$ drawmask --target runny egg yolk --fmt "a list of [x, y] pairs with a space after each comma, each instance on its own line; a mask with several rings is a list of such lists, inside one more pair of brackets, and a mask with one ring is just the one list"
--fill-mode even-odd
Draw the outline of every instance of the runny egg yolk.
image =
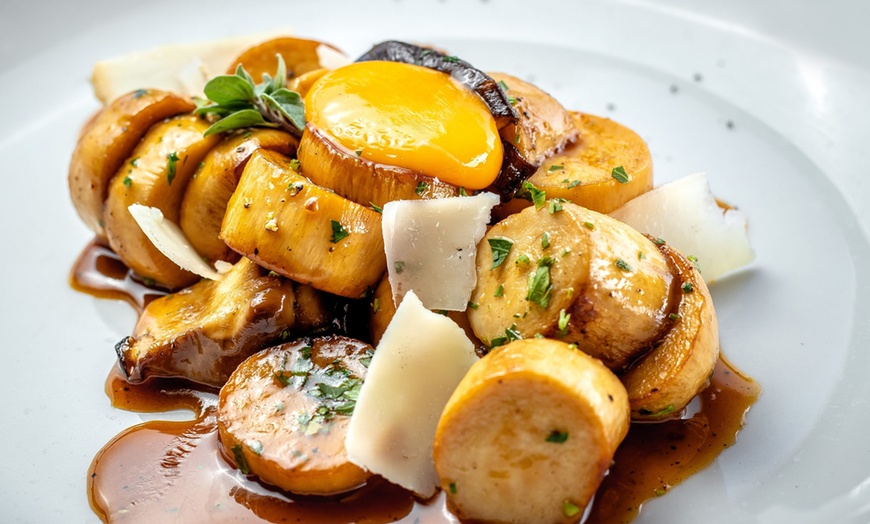
[[326, 74], [315, 83], [305, 97], [306, 118], [309, 123], [332, 136], [339, 144], [365, 159], [378, 163], [405, 168], [467, 189], [483, 189], [492, 183], [500, 171], [503, 155], [502, 145], [494, 118], [485, 103], [474, 93], [444, 73], [419, 66], [392, 62], [368, 61], [348, 65]]

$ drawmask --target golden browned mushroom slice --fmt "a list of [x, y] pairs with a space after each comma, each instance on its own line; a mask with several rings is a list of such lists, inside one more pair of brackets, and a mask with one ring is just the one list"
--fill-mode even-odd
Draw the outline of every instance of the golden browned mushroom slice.
[[389, 201], [428, 198], [444, 198], [459, 195], [459, 187], [442, 182], [437, 179], [417, 173], [409, 169], [381, 164], [367, 160], [337, 144], [327, 133], [308, 124], [302, 135], [298, 152], [298, 158], [302, 166], [302, 172], [316, 184], [331, 189], [340, 195], [361, 205], [373, 205], [381, 207]]
[[[561, 152], [545, 160], [529, 180], [535, 187], [546, 192], [547, 198], [561, 198], [601, 213], [609, 213], [628, 201], [652, 188], [653, 176], [651, 155], [645, 142], [633, 131], [609, 119], [575, 112], [573, 118], [580, 135], [578, 141]], [[504, 206], [501, 211], [502, 217], [532, 204], [522, 198], [516, 198]]]
[[370, 474], [349, 461], [344, 443], [350, 418], [373, 351], [370, 345], [345, 337], [333, 336], [293, 342], [265, 350], [249, 358], [240, 365], [220, 391], [218, 414], [218, 427], [222, 446], [243, 473], [255, 475], [264, 482], [294, 493], [324, 495], [336, 494], [358, 487], [369, 478]]
[[171, 116], [192, 111], [195, 107], [191, 101], [171, 93], [152, 89], [148, 90], [142, 89], [127, 94], [116, 99], [88, 123], [73, 152], [70, 163], [68, 180], [71, 197], [75, 208], [84, 223], [100, 237], [104, 237], [103, 206], [107, 195], [109, 182], [143, 136], [153, 124]]
[[170, 289], [181, 288], [194, 282], [199, 278], [178, 266], [159, 251], [145, 235], [128, 210], [129, 205], [139, 204], [160, 209], [165, 218], [177, 224], [181, 202], [188, 183], [202, 158], [220, 140], [218, 135], [202, 136], [210, 123], [194, 115], [183, 115], [154, 124], [111, 181], [105, 207], [105, 230], [110, 245], [127, 266], [140, 275]]
[[525, 160], [537, 166], [577, 138], [578, 132], [571, 114], [555, 99], [537, 87], [516, 77], [502, 73], [488, 73], [491, 77], [499, 83], [512, 102], [519, 115], [519, 121], [516, 125], [508, 126], [500, 130], [501, 135], [510, 143], [515, 145]]
[[270, 151], [258, 150], [252, 156], [228, 205], [220, 236], [231, 248], [264, 266], [296, 281], [336, 295], [358, 298], [369, 288], [374, 286], [386, 268], [380, 213], [352, 202], [316, 185], [296, 172], [290, 159]]
[[670, 329], [652, 350], [635, 363], [621, 378], [628, 391], [631, 408], [632, 419], [651, 420], [666, 418], [679, 413], [707, 384], [719, 356], [718, 324], [712, 300], [705, 282], [692, 262], [666, 244], [661, 244], [659, 248], [676, 275], [678, 305], [674, 313], [669, 316]]
[[240, 63], [257, 83], [261, 80], [263, 74], [274, 75], [278, 64], [276, 55], [281, 55], [286, 65], [288, 78], [296, 77], [313, 70], [324, 68], [330, 69], [350, 62], [338, 48], [319, 41], [290, 37], [282, 37], [269, 40], [249, 48], [231, 62], [226, 74], [233, 74]]
[[667, 326], [673, 277], [664, 257], [650, 240], [619, 221], [573, 204], [551, 201], [538, 210], [531, 206], [491, 227], [477, 248], [477, 285], [470, 300], [478, 307], [469, 311], [469, 319], [474, 332], [485, 343], [493, 347], [518, 337], [529, 338], [538, 334], [576, 344], [583, 351], [602, 360], [611, 369], [622, 368], [659, 338]]
[[279, 338], [282, 333], [294, 326], [294, 295], [291, 282], [269, 273], [243, 257], [220, 281], [204, 280], [179, 292], [152, 301], [142, 313], [131, 336], [122, 340], [116, 347], [122, 369], [131, 383], [140, 383], [151, 377], [179, 377], [212, 386], [222, 386], [236, 367], [249, 356]]
[[252, 129], [238, 132], [229, 136], [213, 148], [205, 157], [190, 182], [184, 194], [180, 209], [179, 225], [193, 247], [203, 258], [212, 263], [218, 260], [233, 261], [236, 255], [219, 237], [222, 222], [228, 202], [237, 185], [243, 169], [254, 150], [261, 148], [275, 151], [289, 156], [294, 153], [298, 142], [296, 138], [286, 132], [270, 129]]
[[476, 521], [508, 523], [542, 523], [577, 522], [608, 469], [616, 449], [627, 433], [629, 422], [629, 407], [625, 389], [614, 374], [598, 361], [562, 342], [546, 339], [519, 340], [495, 349], [472, 366], [447, 403], [438, 426], [434, 448], [435, 466], [449, 505], [460, 518]]

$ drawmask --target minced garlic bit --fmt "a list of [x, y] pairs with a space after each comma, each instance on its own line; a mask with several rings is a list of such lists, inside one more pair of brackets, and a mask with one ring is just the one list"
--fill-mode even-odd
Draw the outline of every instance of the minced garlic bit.
[[265, 215], [267, 220], [264, 226], [264, 228], [268, 231], [274, 232], [278, 230], [277, 222], [274, 216], [274, 212], [269, 212]]

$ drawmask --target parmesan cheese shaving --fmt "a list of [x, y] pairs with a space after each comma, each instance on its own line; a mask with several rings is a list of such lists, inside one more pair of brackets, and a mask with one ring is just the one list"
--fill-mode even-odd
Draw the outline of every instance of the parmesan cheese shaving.
[[610, 214], [615, 218], [622, 221], [640, 231], [662, 239], [685, 255], [696, 257], [705, 281], [710, 282], [719, 278], [750, 263], [755, 257], [748, 238], [747, 221], [744, 215], [735, 209], [722, 209], [711, 192], [705, 173], [696, 173], [659, 187], [635, 198]]
[[[203, 261], [190, 244], [182, 231], [175, 223], [166, 219], [160, 209], [137, 204], [132, 204], [127, 208], [145, 235], [160, 252], [183, 269], [211, 280], [222, 280], [224, 271], [216, 271]], [[219, 266], [217, 262], [215, 267], [225, 267]]]
[[412, 291], [407, 293], [384, 334], [372, 358], [350, 422], [345, 444], [350, 460], [358, 465], [424, 497], [434, 495], [438, 480], [432, 456], [436, 428], [444, 407], [456, 387], [477, 359], [471, 342], [460, 327], [447, 317], [427, 310]]
[[382, 226], [390, 285], [393, 291], [393, 302], [398, 304], [405, 294], [413, 290], [421, 302], [429, 309], [464, 311], [476, 282], [475, 265], [477, 246], [485, 233], [491, 210], [499, 201], [499, 197], [491, 193], [483, 193], [476, 196], [426, 200], [392, 201], [383, 206]]
[[228, 38], [206, 42], [161, 46], [97, 62], [93, 69], [91, 79], [95, 95], [103, 104], [108, 104], [120, 95], [145, 87], [165, 90], [192, 96], [202, 96], [202, 89], [210, 78], [225, 73], [233, 60], [247, 48], [273, 37], [290, 33], [286, 31], [272, 32]]

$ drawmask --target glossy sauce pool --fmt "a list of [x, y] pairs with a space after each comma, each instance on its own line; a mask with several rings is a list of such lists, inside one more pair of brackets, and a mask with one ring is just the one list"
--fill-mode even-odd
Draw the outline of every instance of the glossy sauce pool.
[[[88, 472], [88, 493], [91, 507], [106, 522], [163, 522], [198, 523], [202, 522], [373, 523], [400, 522], [426, 524], [458, 521], [447, 509], [444, 494], [422, 502], [406, 491], [378, 478], [357, 491], [337, 497], [299, 497], [278, 491], [244, 476], [223, 458], [216, 429], [216, 391], [175, 380], [152, 380], [141, 385], [130, 385], [116, 368], [107, 379], [106, 390], [114, 407], [132, 411], [153, 413], [187, 408], [196, 414], [190, 421], [149, 421], [125, 430], [105, 446], [94, 459]], [[599, 524], [627, 523], [636, 517], [644, 501], [666, 494], [667, 490], [709, 465], [725, 449], [734, 443], [747, 411], [761, 393], [759, 385], [720, 358], [708, 388], [695, 399], [693, 412], [681, 418], [658, 423], [634, 423], [615, 455], [614, 462], [594, 499], [585, 522]], [[74, 288], [97, 296], [125, 299], [140, 310], [148, 300], [161, 294], [137, 282], [109, 249], [92, 243], [78, 260], [69, 279]]]

